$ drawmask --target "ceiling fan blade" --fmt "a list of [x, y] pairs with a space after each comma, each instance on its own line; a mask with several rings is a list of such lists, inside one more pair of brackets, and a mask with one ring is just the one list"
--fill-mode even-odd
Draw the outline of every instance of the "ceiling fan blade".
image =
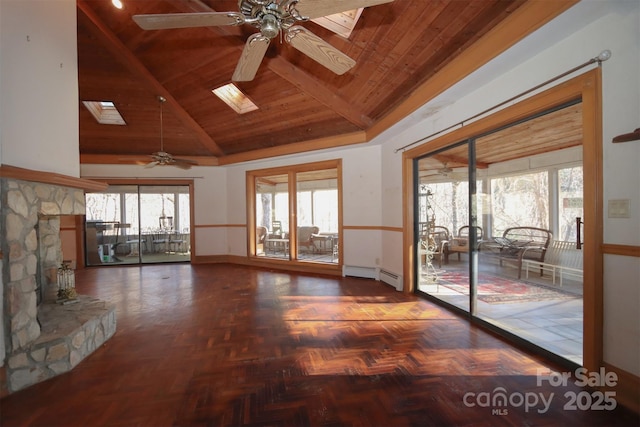
[[313, 19], [351, 10], [392, 2], [394, 0], [325, 0], [321, 1], [315, 0], [300, 0], [295, 7], [301, 16], [311, 19]]
[[173, 158], [173, 159], [175, 163], [179, 163], [181, 164], [189, 167], [198, 165], [198, 162], [190, 159], [180, 158]]
[[200, 27], [217, 26], [232, 26], [244, 24], [244, 17], [241, 13], [235, 12], [203, 12], [201, 13], [182, 13], [160, 14], [153, 14], [135, 15], [131, 18], [143, 29], [148, 30]]
[[286, 40], [295, 48], [335, 73], [341, 75], [351, 69], [357, 62], [308, 30], [300, 26], [293, 26], [286, 33]]
[[262, 61], [266, 53], [266, 51], [270, 43], [270, 39], [264, 36], [260, 33], [256, 33], [248, 38], [239, 61], [232, 77], [232, 81], [249, 81], [253, 80]]
[[151, 168], [157, 166], [159, 163], [157, 161], [153, 161], [148, 163], [143, 167], [147, 168]]
[[172, 165], [185, 170], [190, 169], [190, 168], [195, 165], [193, 163], [189, 161], [185, 161], [184, 159], [174, 159], [174, 161], [172, 164]]

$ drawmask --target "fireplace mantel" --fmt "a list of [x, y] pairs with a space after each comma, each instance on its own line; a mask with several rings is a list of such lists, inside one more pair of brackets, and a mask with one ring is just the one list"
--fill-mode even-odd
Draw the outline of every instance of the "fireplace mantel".
[[108, 183], [98, 181], [72, 177], [65, 175], [49, 172], [40, 171], [22, 168], [14, 166], [1, 164], [0, 167], [0, 178], [9, 178], [33, 182], [45, 183], [90, 191], [103, 191], [108, 187]]

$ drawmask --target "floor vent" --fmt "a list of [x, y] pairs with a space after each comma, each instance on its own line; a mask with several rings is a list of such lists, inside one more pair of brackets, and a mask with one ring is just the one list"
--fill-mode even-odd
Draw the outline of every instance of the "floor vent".
[[369, 267], [351, 266], [343, 265], [343, 276], [358, 277], [363, 278], [378, 279], [378, 273], [376, 268]]
[[403, 290], [403, 280], [402, 276], [388, 271], [380, 268], [379, 275], [379, 280], [393, 286], [396, 290], [401, 291]]

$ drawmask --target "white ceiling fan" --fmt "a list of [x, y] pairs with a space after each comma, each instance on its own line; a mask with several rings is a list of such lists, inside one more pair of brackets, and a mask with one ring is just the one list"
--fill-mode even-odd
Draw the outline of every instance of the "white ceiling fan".
[[285, 40], [293, 47], [338, 75], [344, 74], [355, 65], [355, 61], [305, 28], [294, 24], [350, 10], [387, 3], [394, 0], [238, 0], [239, 12], [208, 12], [134, 15], [133, 19], [142, 29], [150, 30], [215, 26], [238, 26], [246, 23], [256, 27], [261, 31], [250, 36], [247, 40], [238, 64], [232, 77], [232, 81], [249, 81], [253, 79], [265, 55], [271, 40], [283, 32]]
[[448, 162], [444, 162], [443, 165], [443, 167], [437, 170], [437, 173], [444, 176], [449, 176], [453, 171], [453, 169], [452, 168], [448, 166]]
[[182, 169], [190, 169], [192, 166], [197, 165], [197, 162], [186, 159], [176, 158], [172, 155], [164, 151], [163, 140], [163, 111], [162, 107], [166, 100], [163, 96], [158, 96], [158, 100], [160, 104], [160, 151], [151, 154], [152, 161], [146, 164], [144, 168], [149, 168], [157, 166], [175, 166]]
[[438, 160], [442, 166], [438, 168], [421, 169], [420, 173], [420, 177], [440, 180], [444, 179], [461, 180], [465, 179], [468, 175], [465, 168], [461, 167], [457, 167], [453, 168], [448, 165], [449, 162], [447, 161]]

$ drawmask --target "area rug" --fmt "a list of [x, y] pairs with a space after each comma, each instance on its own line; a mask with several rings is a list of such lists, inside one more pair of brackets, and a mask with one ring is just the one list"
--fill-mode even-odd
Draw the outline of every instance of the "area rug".
[[[582, 297], [572, 293], [538, 284], [519, 280], [505, 278], [484, 273], [479, 273], [477, 295], [478, 299], [484, 302], [492, 304], [516, 303], [557, 300], [577, 299]], [[443, 270], [438, 272], [438, 284], [465, 295], [469, 295], [469, 279], [468, 272], [464, 271], [448, 270]]]

